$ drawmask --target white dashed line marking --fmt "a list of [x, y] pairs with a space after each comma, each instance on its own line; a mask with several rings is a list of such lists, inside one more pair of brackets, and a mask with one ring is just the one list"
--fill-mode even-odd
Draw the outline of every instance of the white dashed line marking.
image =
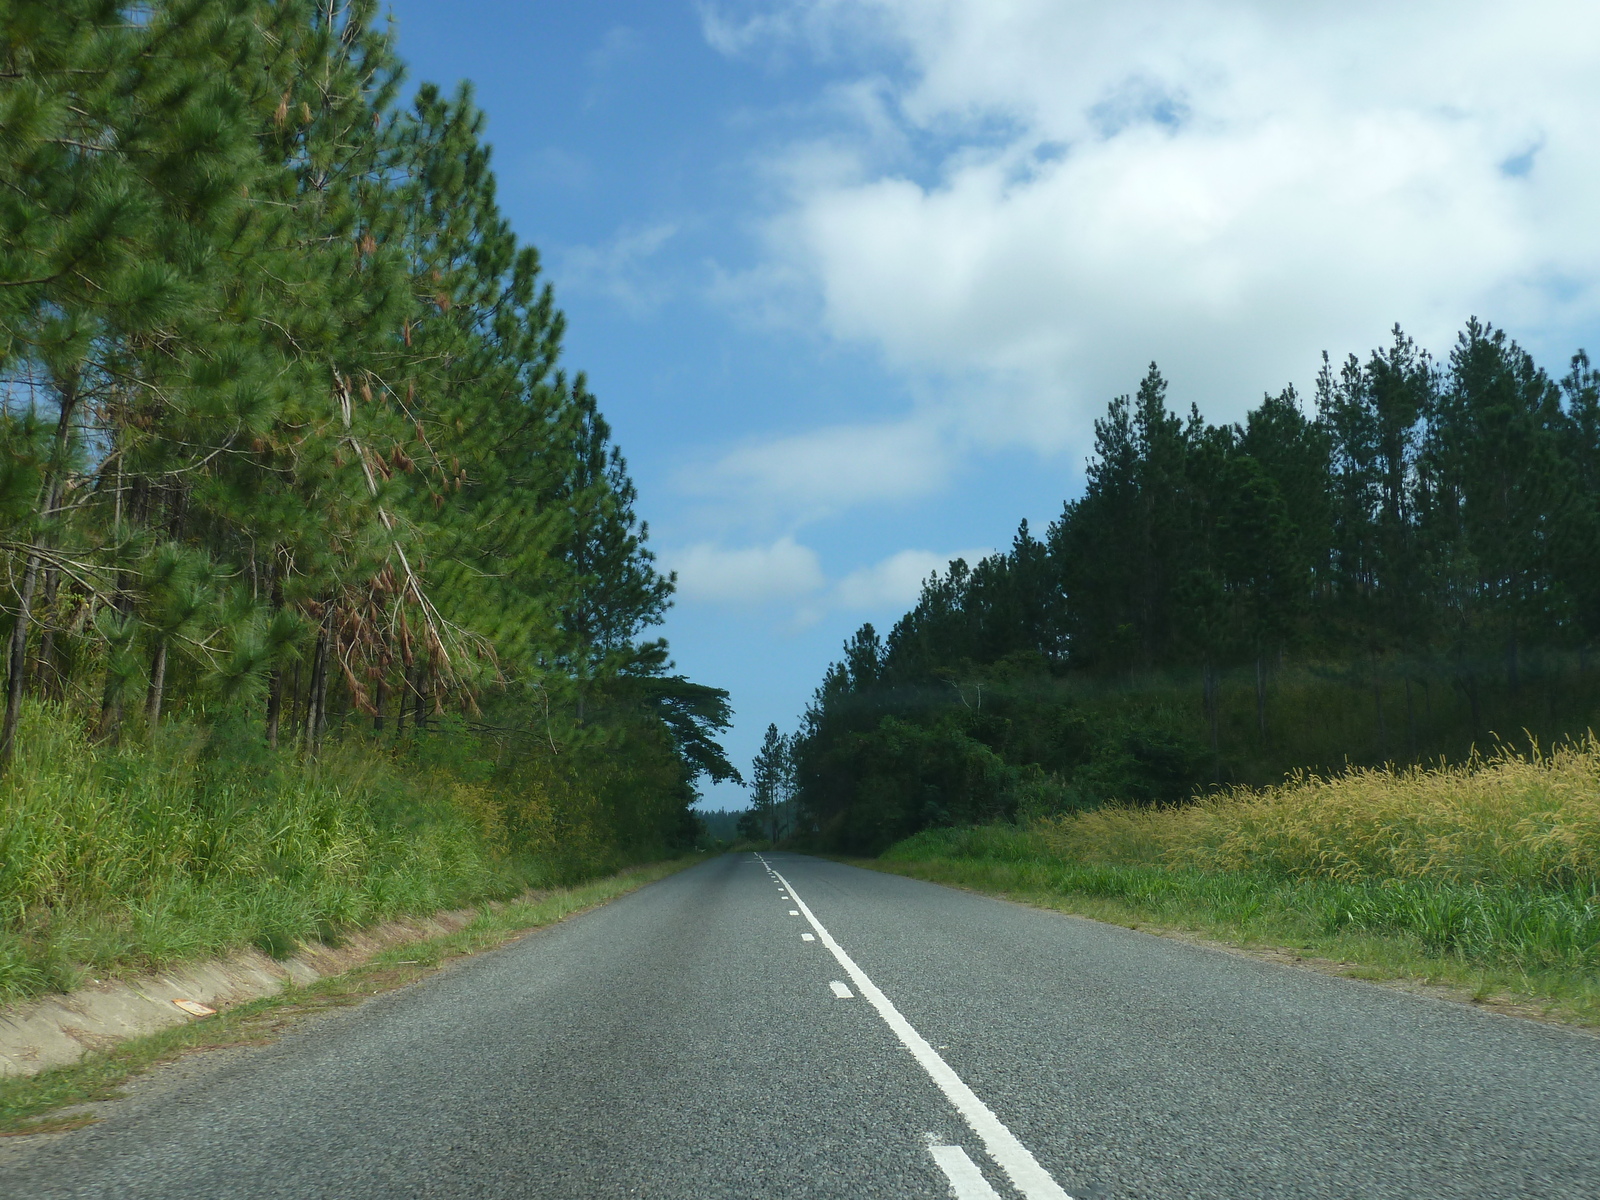
[[801, 936], [803, 941], [810, 942], [815, 940], [814, 934], [804, 933]]
[[981, 1140], [991, 1159], [998, 1165], [1026, 1200], [1072, 1200], [1041, 1164], [931, 1046], [835, 940], [783, 877], [758, 854], [757, 858], [788, 889], [788, 893], [822, 941], [849, 976], [858, 991], [871, 1004]]
[[929, 1146], [929, 1152], [948, 1178], [954, 1200], [1000, 1200], [1000, 1197], [962, 1147], [956, 1146]]
[[790, 909], [792, 910], [788, 910], [788, 915], [795, 916], [799, 916], [798, 910]]
[[829, 985], [834, 995], [838, 998], [845, 999], [854, 998], [853, 994], [850, 990], [847, 985], [840, 981], [831, 981]]

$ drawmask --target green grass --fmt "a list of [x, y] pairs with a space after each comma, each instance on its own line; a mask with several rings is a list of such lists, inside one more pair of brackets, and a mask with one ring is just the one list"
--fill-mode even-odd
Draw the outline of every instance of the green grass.
[[316, 763], [288, 751], [266, 751], [256, 730], [207, 729], [174, 721], [153, 745], [133, 741], [110, 751], [89, 745], [81, 722], [59, 709], [33, 705], [25, 713], [17, 761], [0, 785], [0, 1004], [77, 986], [87, 977], [153, 969], [253, 945], [281, 957], [306, 940], [336, 941], [341, 931], [392, 918], [513, 897], [531, 889], [572, 883], [624, 865], [577, 838], [547, 838], [538, 852], [519, 852], [506, 826], [520, 816], [517, 798], [495, 795], [459, 763], [430, 762], [425, 744], [401, 752], [356, 740], [331, 746]]
[[88, 1056], [78, 1064], [50, 1069], [29, 1077], [0, 1078], [0, 1135], [50, 1132], [73, 1128], [96, 1119], [91, 1112], [50, 1117], [61, 1108], [114, 1098], [130, 1078], [156, 1065], [192, 1052], [266, 1042], [306, 1015], [358, 1003], [377, 993], [406, 985], [439, 970], [451, 960], [498, 946], [520, 934], [596, 906], [705, 860], [700, 854], [631, 869], [584, 884], [482, 908], [474, 921], [455, 933], [394, 947], [351, 971], [233, 1008], [219, 1015], [127, 1042]]
[[993, 827], [925, 831], [863, 866], [970, 889], [1127, 926], [1194, 932], [1221, 943], [1255, 949], [1278, 948], [1340, 964], [1347, 973], [1371, 979], [1401, 979], [1448, 986], [1481, 1001], [1491, 999], [1580, 1024], [1600, 1025], [1600, 901], [1589, 887], [1541, 888], [1522, 885], [1438, 882], [1423, 878], [1362, 878], [1354, 880], [1275, 875], [1263, 870], [1211, 870], [1156, 861], [1088, 862], [1066, 856], [1051, 830]]

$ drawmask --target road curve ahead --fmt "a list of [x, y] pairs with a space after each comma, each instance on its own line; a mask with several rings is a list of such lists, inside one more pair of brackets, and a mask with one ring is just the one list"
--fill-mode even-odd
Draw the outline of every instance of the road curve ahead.
[[796, 855], [726, 855], [244, 1057], [154, 1104], [140, 1104], [0, 1169], [0, 1197], [228, 1198], [317, 1197], [694, 1198], [925, 1197], [1123, 1200], [1182, 1197], [1533, 1198], [1600, 1197], [1600, 1039]]

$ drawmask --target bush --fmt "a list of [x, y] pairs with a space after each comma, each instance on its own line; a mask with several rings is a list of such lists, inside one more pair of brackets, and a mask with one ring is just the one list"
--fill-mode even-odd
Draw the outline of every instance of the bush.
[[502, 807], [477, 784], [464, 784], [443, 768], [399, 761], [358, 744], [335, 745], [315, 764], [233, 739], [225, 726], [208, 734], [175, 721], [153, 746], [91, 747], [78, 723], [55, 709], [29, 708], [16, 762], [0, 790], [0, 1000], [75, 984], [83, 971], [153, 966], [253, 944], [275, 955], [290, 953], [297, 941], [336, 936], [338, 928], [513, 894], [552, 875], [552, 863], [507, 850]]

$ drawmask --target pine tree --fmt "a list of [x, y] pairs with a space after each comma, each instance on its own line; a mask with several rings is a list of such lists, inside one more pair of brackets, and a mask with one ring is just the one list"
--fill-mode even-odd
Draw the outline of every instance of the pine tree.
[[1571, 623], [1571, 596], [1560, 586], [1559, 548], [1583, 518], [1577, 488], [1579, 465], [1564, 451], [1570, 443], [1570, 419], [1562, 408], [1560, 388], [1504, 332], [1472, 320], [1451, 354], [1447, 381], [1433, 427], [1437, 482], [1435, 535], [1451, 563], [1452, 591], [1457, 600], [1458, 637], [1470, 643], [1496, 642], [1503, 648], [1506, 678], [1514, 691], [1520, 683], [1520, 647], [1539, 632]]
[[752, 809], [774, 846], [779, 842], [788, 823], [787, 802], [789, 796], [790, 757], [787, 743], [774, 724], [769, 724], [761, 746], [753, 761], [751, 773]]

